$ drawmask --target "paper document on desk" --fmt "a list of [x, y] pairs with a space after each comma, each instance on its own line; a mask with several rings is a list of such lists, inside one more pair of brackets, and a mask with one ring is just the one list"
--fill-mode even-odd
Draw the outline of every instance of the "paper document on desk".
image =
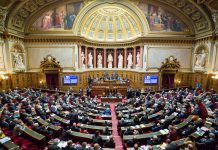
[[146, 126], [143, 124], [141, 124], [140, 127], [143, 128]]
[[169, 132], [169, 130], [167, 129], [163, 129], [165, 130], [160, 130], [160, 133], [164, 135], [168, 134]]
[[1, 139], [0, 138], [0, 143], [3, 144], [11, 140], [11, 138], [9, 137], [5, 137]]

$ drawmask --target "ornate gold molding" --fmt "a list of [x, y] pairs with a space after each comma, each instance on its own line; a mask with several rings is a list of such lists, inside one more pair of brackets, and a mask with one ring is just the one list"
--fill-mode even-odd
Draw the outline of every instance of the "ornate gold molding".
[[61, 63], [55, 59], [57, 58], [52, 57], [54, 56], [49, 55], [45, 57], [43, 61], [41, 61], [41, 63], [40, 67], [43, 73], [44, 72], [61, 72], [62, 70], [62, 69], [59, 63]]
[[24, 39], [24, 42], [27, 43], [64, 43], [68, 44], [71, 43], [75, 43], [79, 45], [84, 45], [92, 47], [103, 48], [107, 47], [110, 48], [119, 48], [137, 46], [147, 44], [156, 44], [179, 45], [192, 45], [194, 44], [194, 40], [195, 39], [186, 37], [187, 38], [177, 37], [167, 37], [169, 38], [164, 37], [160, 38], [161, 37], [140, 37], [136, 39], [130, 41], [122, 42], [98, 42], [89, 40], [83, 37], [73, 36], [61, 37], [63, 36], [29, 36]]
[[173, 56], [171, 56], [167, 58], [166, 57], [165, 62], [162, 62], [162, 65], [159, 70], [161, 71], [159, 72], [168, 72], [175, 73], [179, 70], [180, 66], [180, 64], [178, 60]]

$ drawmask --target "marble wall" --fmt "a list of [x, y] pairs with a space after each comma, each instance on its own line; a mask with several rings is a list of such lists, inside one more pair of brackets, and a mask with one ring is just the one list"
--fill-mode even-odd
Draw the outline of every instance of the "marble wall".
[[78, 64], [77, 60], [75, 56], [76, 55], [78, 55], [77, 50], [78, 52], [77, 45], [39, 45], [35, 44], [37, 45], [26, 45], [26, 47], [28, 55], [27, 57], [28, 71], [39, 71], [40, 69], [40, 64], [44, 57], [45, 57], [48, 55], [50, 55], [56, 58], [57, 61], [59, 61], [61, 66], [64, 70], [65, 71], [73, 71], [73, 68], [77, 66]]
[[158, 71], [158, 68], [160, 68], [162, 64], [162, 62], [165, 62], [165, 59], [169, 57], [170, 56], [174, 56], [180, 63], [181, 67], [180, 71], [185, 72], [191, 72], [192, 70], [192, 53], [193, 49], [192, 47], [180, 46], [157, 46], [146, 46], [145, 44], [145, 47], [147, 47], [147, 60], [146, 65], [147, 71]]

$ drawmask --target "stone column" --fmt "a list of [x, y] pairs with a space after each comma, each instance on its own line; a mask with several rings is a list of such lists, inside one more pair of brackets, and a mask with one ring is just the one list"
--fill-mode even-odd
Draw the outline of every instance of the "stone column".
[[94, 68], [98, 68], [96, 66], [96, 48], [93, 48], [94, 54], [94, 66], [93, 64]]
[[126, 65], [127, 61], [127, 48], [124, 48], [124, 68], [127, 68], [127, 63]]
[[104, 58], [104, 68], [107, 68], [107, 60], [106, 49], [103, 49], [104, 56], [103, 54]]
[[136, 64], [136, 47], [133, 47], [133, 68], [135, 68]]
[[88, 64], [88, 50], [87, 52], [88, 47], [85, 47], [85, 64], [87, 69], [88, 66], [87, 62]]
[[114, 49], [114, 68], [117, 68], [117, 49]]

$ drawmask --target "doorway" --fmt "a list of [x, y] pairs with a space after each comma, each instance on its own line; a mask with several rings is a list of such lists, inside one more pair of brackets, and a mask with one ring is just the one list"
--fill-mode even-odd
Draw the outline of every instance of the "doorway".
[[54, 90], [54, 89], [59, 87], [59, 77], [58, 73], [51, 73], [53, 74], [49, 73], [44, 74], [46, 75], [46, 79], [47, 87], [52, 90]]
[[162, 88], [165, 89], [169, 89], [174, 88], [174, 82], [175, 74], [173, 74], [163, 73], [162, 76]]

